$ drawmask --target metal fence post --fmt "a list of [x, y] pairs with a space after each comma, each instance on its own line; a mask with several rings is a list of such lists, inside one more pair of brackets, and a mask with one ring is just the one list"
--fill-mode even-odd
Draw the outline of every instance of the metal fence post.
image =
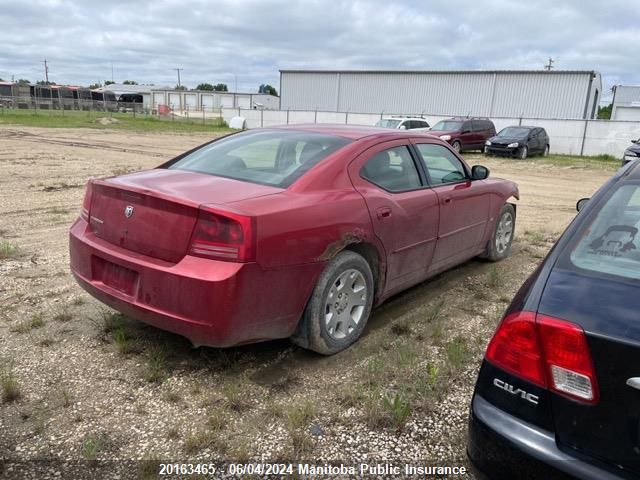
[[317, 123], [317, 107], [314, 113], [314, 123]]
[[261, 114], [261, 128], [264, 127], [264, 118], [263, 120], [264, 110], [262, 109], [260, 110]]
[[286, 116], [286, 124], [289, 125], [289, 109], [287, 109]]
[[583, 157], [586, 138], [587, 131], [589, 119], [585, 119], [585, 123], [583, 133], [581, 146], [580, 155], [581, 157], [582, 155]]
[[345, 124], [348, 124], [348, 120], [349, 112], [348, 110], [345, 114]]

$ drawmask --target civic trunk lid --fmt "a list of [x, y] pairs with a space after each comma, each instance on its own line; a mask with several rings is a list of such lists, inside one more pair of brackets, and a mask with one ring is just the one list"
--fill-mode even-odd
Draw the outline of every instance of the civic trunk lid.
[[595, 369], [600, 397], [596, 405], [589, 405], [555, 394], [551, 395], [552, 411], [558, 443], [609, 463], [621, 469], [640, 474], [640, 390], [629, 384], [633, 378], [640, 378], [640, 297], [637, 282], [620, 281], [600, 276], [596, 278], [585, 274], [555, 269], [550, 276], [542, 296], [539, 313], [574, 322], [584, 329]]
[[89, 223], [96, 236], [108, 242], [138, 253], [174, 263], [182, 259], [189, 249], [189, 241], [198, 217], [198, 207], [203, 204], [213, 204], [222, 205], [254, 197], [277, 193], [281, 189], [203, 174], [177, 170], [158, 169], [107, 179], [94, 181]]

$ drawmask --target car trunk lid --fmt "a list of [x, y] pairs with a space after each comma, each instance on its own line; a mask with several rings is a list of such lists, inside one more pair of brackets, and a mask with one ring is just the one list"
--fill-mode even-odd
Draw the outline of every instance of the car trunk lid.
[[584, 329], [596, 374], [600, 398], [594, 406], [554, 394], [551, 403], [557, 441], [561, 445], [610, 463], [622, 469], [640, 473], [640, 390], [628, 384], [630, 378], [640, 378], [640, 302], [637, 284], [600, 277], [596, 278], [584, 274], [556, 269], [551, 273], [541, 299], [539, 313], [576, 323]]
[[158, 169], [93, 182], [90, 224], [96, 236], [108, 242], [138, 253], [174, 263], [182, 259], [189, 249], [189, 243], [198, 215], [199, 206], [203, 204], [222, 205], [250, 198], [278, 193], [281, 189], [204, 174], [177, 170]]

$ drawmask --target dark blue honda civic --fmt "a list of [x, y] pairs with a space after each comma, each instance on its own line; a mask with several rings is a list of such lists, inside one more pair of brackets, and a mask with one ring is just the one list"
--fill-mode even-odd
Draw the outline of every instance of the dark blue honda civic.
[[640, 479], [640, 234], [640, 159], [621, 168], [588, 202], [578, 202], [579, 213], [535, 272], [526, 280], [509, 307], [489, 344], [477, 381], [470, 412], [468, 455], [478, 476], [493, 479]]

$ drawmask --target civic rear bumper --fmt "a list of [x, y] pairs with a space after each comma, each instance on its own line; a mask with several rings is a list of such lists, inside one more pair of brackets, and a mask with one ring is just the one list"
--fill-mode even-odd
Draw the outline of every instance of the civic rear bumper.
[[499, 409], [476, 394], [473, 399], [469, 423], [469, 432], [467, 454], [478, 476], [494, 480], [510, 479], [533, 480], [545, 480], [549, 479], [560, 480], [619, 480], [626, 477], [622, 477], [586, 461], [567, 454], [558, 448], [553, 433], [523, 421]]
[[102, 302], [130, 317], [186, 337], [195, 345], [222, 347], [290, 336], [294, 331], [322, 265], [312, 264], [276, 269], [265, 270], [255, 263], [237, 263], [187, 256], [175, 264], [152, 258], [122, 248], [98, 238], [88, 229], [85, 221], [80, 219], [70, 228], [69, 241], [71, 271], [82, 288]]

